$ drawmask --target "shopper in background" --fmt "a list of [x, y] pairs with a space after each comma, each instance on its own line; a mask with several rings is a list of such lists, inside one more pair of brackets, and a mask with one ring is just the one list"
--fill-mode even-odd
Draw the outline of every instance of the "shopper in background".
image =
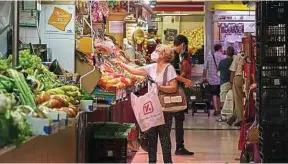
[[[173, 61], [171, 62], [175, 69], [178, 76], [176, 78], [179, 83], [177, 83], [181, 86], [190, 87], [194, 86], [191, 80], [191, 75], [190, 76], [188, 75], [192, 73], [187, 73], [187, 76], [183, 77], [182, 75], [181, 77], [181, 70], [180, 68], [182, 64], [181, 63], [184, 52], [186, 55], [183, 56], [187, 56], [186, 60], [190, 62], [190, 59], [188, 53], [188, 38], [183, 35], [178, 35], [174, 40], [174, 54], [175, 56]], [[175, 119], [175, 126], [176, 144], [176, 148], [175, 155], [194, 155], [194, 152], [191, 152], [186, 149], [184, 145], [184, 129], [183, 124], [185, 120], [185, 111], [181, 111], [173, 114]]]
[[243, 101], [244, 96], [243, 89], [244, 80], [243, 77], [244, 59], [241, 54], [239, 54], [235, 56], [233, 61], [230, 67], [231, 74], [230, 79], [231, 84], [232, 82], [233, 96], [235, 106], [234, 110], [234, 114], [227, 122], [230, 127], [233, 123], [236, 126], [241, 126], [243, 112], [244, 108]]
[[[209, 89], [213, 97], [213, 105], [215, 109], [214, 114], [214, 116], [219, 116], [217, 115], [221, 114], [220, 101], [219, 97], [220, 95], [220, 77], [217, 75], [218, 69], [217, 70], [220, 61], [225, 58], [222, 47], [220, 44], [216, 44], [214, 47], [215, 53], [207, 56], [204, 65], [203, 75], [203, 79], [204, 83], [206, 80], [209, 84]], [[208, 72], [208, 76], [207, 74]], [[206, 78], [207, 76], [207, 80]]]
[[[156, 82], [158, 86], [158, 90], [169, 93], [177, 92], [177, 81], [176, 79], [177, 75], [175, 70], [172, 66], [168, 67], [173, 59], [174, 57], [173, 50], [168, 47], [163, 45], [159, 45], [156, 49], [151, 55], [152, 55], [154, 59], [157, 59], [157, 63], [147, 65], [143, 68], [134, 68], [127, 65], [123, 63], [116, 63], [123, 67], [126, 70], [132, 74], [144, 76], [149, 76]], [[171, 146], [171, 140], [170, 135], [172, 123], [172, 117], [171, 113], [164, 113], [165, 124], [160, 126], [154, 127], [147, 131], [148, 143], [148, 147], [149, 163], [157, 163], [157, 148], [158, 136], [159, 136], [162, 148], [163, 158], [164, 163], [172, 163]], [[164, 87], [163, 82], [163, 76], [166, 66], [168, 70], [167, 77], [166, 76], [168, 82]]]
[[[223, 107], [226, 97], [227, 94], [230, 89], [232, 89], [232, 85], [230, 82], [230, 75], [231, 73], [229, 69], [233, 61], [234, 52], [235, 52], [233, 47], [231, 46], [229, 46], [226, 51], [226, 54], [227, 58], [223, 59], [219, 62], [218, 70], [220, 71], [220, 97], [221, 107]], [[225, 120], [221, 118], [217, 121], [223, 121]]]
[[[181, 67], [181, 71], [180, 76], [184, 78], [189, 79], [191, 78], [191, 68], [192, 70], [190, 56], [187, 52], [184, 52], [182, 55]], [[187, 109], [186, 108], [185, 113], [188, 113], [188, 106]], [[186, 96], [187, 100], [187, 103], [190, 97]], [[182, 82], [181, 84], [182, 86], [180, 87], [185, 87]]]

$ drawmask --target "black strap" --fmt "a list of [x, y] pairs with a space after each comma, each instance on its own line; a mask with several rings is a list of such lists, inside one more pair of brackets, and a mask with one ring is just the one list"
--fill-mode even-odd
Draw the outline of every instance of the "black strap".
[[171, 65], [169, 64], [168, 64], [165, 69], [163, 76], [163, 84], [161, 85], [166, 86], [167, 81], [168, 67]]
[[218, 68], [215, 58], [214, 54], [212, 54], [215, 66], [216, 66], [216, 70], [218, 70]]

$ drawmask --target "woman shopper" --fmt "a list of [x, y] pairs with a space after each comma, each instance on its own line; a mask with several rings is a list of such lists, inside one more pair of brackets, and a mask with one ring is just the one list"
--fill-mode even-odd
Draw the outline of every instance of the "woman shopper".
[[[147, 65], [143, 68], [134, 68], [127, 65], [123, 63], [116, 63], [123, 67], [126, 70], [132, 74], [136, 75], [147, 76], [151, 77], [156, 83], [158, 87], [158, 90], [169, 93], [173, 93], [177, 91], [177, 83], [176, 79], [177, 75], [174, 67], [169, 64], [173, 60], [174, 56], [173, 54], [173, 50], [167, 46], [159, 45], [153, 53], [151, 54], [153, 59], [157, 59], [157, 63]], [[157, 163], [157, 148], [158, 136], [159, 136], [162, 148], [163, 155], [163, 159], [164, 163], [172, 163], [171, 146], [171, 140], [170, 135], [172, 123], [172, 113], [164, 112], [165, 124], [160, 126], [154, 127], [147, 131], [148, 143], [148, 147], [149, 163]], [[168, 82], [164, 87], [163, 82], [163, 75], [165, 70], [167, 66], [167, 76], [166, 78]]]

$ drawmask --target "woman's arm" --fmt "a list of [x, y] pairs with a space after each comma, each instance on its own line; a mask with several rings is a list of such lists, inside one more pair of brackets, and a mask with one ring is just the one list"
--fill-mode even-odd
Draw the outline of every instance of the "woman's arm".
[[185, 64], [182, 64], [181, 67], [181, 72], [180, 76], [182, 77], [186, 77], [186, 69], [187, 69]]
[[127, 65], [123, 63], [119, 63], [120, 65], [121, 66], [130, 73], [136, 75], [143, 76], [147, 76], [147, 75], [146, 71], [142, 68], [135, 68]]
[[161, 91], [168, 93], [175, 93], [176, 92], [178, 88], [177, 84], [177, 80], [175, 79], [174, 79], [170, 81], [168, 86], [158, 86], [158, 89]]

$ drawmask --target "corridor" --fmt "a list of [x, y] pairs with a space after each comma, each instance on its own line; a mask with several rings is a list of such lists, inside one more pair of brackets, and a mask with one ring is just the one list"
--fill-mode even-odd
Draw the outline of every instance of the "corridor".
[[[224, 163], [228, 162], [231, 163], [240, 162], [235, 159], [239, 159], [240, 153], [238, 150], [238, 144], [239, 132], [237, 129], [229, 127], [224, 123], [220, 123], [216, 122], [216, 118], [212, 116], [209, 117], [205, 114], [198, 113], [194, 117], [190, 114], [186, 116], [184, 127], [185, 131], [185, 145], [187, 149], [195, 152], [194, 156], [174, 156], [175, 146], [175, 130], [172, 128], [171, 136], [172, 140], [172, 146], [173, 162], [176, 163]], [[135, 156], [131, 163], [148, 163], [148, 154], [141, 149]], [[161, 145], [158, 141], [158, 162], [162, 163]]]

